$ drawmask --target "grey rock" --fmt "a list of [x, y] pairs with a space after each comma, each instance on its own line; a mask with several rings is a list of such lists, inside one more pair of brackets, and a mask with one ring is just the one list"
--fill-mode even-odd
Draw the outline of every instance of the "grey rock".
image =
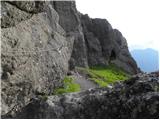
[[77, 10], [74, 1], [70, 2], [58, 2], [52, 1], [52, 5], [59, 15], [59, 23], [62, 27], [67, 33], [68, 36], [72, 36], [74, 38], [73, 42], [74, 41], [72, 53], [69, 63], [70, 65], [70, 69], [74, 69], [75, 66], [85, 67], [97, 65], [107, 65], [111, 63], [113, 63], [122, 68], [127, 72], [130, 74], [135, 74], [141, 71], [137, 67], [136, 63], [129, 53], [127, 43], [125, 39], [119, 31], [112, 28], [112, 27], [108, 21], [104, 19], [97, 19], [99, 18], [93, 19], [89, 18], [89, 16], [80, 14]]
[[[65, 32], [58, 23], [58, 16], [57, 12], [53, 9], [51, 5], [48, 6], [45, 12], [34, 14], [30, 19], [26, 19], [24, 12], [20, 10], [16, 7], [12, 5], [5, 3], [8, 7], [10, 14], [19, 11], [21, 17], [25, 20], [19, 21], [17, 19], [17, 24], [11, 27], [6, 28], [2, 28], [1, 38], [2, 38], [1, 56], [2, 66], [2, 82], [1, 80], [2, 85], [1, 89], [2, 101], [3, 106], [2, 107], [2, 115], [6, 113], [14, 108], [19, 109], [28, 103], [29, 100], [37, 94], [43, 93], [46, 94], [51, 94], [55, 88], [63, 85], [62, 80], [66, 74], [68, 70], [68, 62], [71, 55], [71, 51], [68, 47], [67, 41], [71, 38], [65, 36]], [[17, 14], [12, 14], [14, 19], [18, 17]]]
[[0, 3], [2, 4], [2, 7], [1, 11], [2, 10], [1, 14], [2, 12], [1, 23], [2, 21], [1, 26], [3, 28], [12, 27], [24, 20], [26, 20], [32, 17], [32, 15], [38, 13], [46, 11], [46, 10], [48, 3], [49, 2], [39, 1], [34, 2], [36, 1], [4, 1]]
[[81, 15], [81, 19], [82, 23], [83, 31], [85, 39], [85, 43], [87, 48], [88, 62], [89, 66], [99, 65], [103, 65], [107, 64], [105, 63], [105, 59], [102, 54], [102, 48], [100, 42], [97, 37], [92, 33], [94, 32], [91, 32], [87, 29], [91, 29], [92, 21], [87, 15]]
[[19, 9], [23, 11], [25, 11], [29, 13], [35, 13], [44, 12], [45, 11], [45, 7], [46, 3], [45, 1], [5, 1], [15, 6]]
[[66, 32], [67, 34], [67, 36], [72, 36], [74, 38], [73, 41], [73, 47], [72, 54], [70, 60], [70, 69], [74, 69], [75, 66], [88, 67], [87, 54], [85, 41], [84, 36], [82, 29], [81, 22], [79, 15], [79, 13], [76, 8], [75, 3], [74, 1], [69, 2], [63, 1], [56, 1], [58, 2], [53, 1], [52, 4], [59, 15], [59, 23]]
[[22, 11], [13, 6], [8, 3], [4, 2], [1, 2], [1, 28], [5, 28], [14, 26], [20, 22], [24, 20], [26, 20], [32, 17], [32, 14], [28, 13], [24, 11]]
[[114, 29], [113, 34], [114, 32], [113, 37], [116, 42], [115, 47], [114, 45], [114, 50], [116, 50], [118, 54], [117, 53], [117, 58], [111, 62], [122, 68], [127, 72], [131, 74], [135, 74], [140, 72], [141, 71], [138, 67], [135, 61], [132, 57], [128, 49], [127, 41], [126, 40], [122, 35], [120, 31], [116, 29]]
[[[35, 119], [41, 118], [45, 118], [49, 119], [58, 118], [65, 119], [63, 118], [71, 119], [75, 118], [82, 119], [97, 119], [95, 118], [102, 119], [139, 119], [159, 119], [159, 96], [157, 87], [159, 83], [157, 73], [152, 73], [150, 74], [141, 74], [137, 75], [126, 81], [122, 83], [122, 82], [115, 84], [112, 89], [108, 88], [91, 89], [83, 92], [66, 94], [58, 96], [49, 96], [46, 101], [39, 99], [35, 99], [31, 101], [28, 105], [19, 111], [12, 114], [7, 114], [2, 118], [37, 118]], [[156, 79], [158, 80], [151, 80]]]
[[118, 30], [112, 28], [112, 27], [108, 21], [104, 19], [97, 19], [99, 18], [93, 19], [89, 18], [89, 16], [87, 15], [82, 15], [81, 13], [81, 18], [84, 36], [85, 36], [85, 40], [87, 48], [88, 62], [89, 66], [100, 65], [107, 65], [111, 63], [113, 63], [122, 68], [127, 72], [130, 74], [135, 74], [139, 72], [141, 71], [138, 68], [136, 63], [132, 57], [129, 52], [128, 47], [126, 40]]

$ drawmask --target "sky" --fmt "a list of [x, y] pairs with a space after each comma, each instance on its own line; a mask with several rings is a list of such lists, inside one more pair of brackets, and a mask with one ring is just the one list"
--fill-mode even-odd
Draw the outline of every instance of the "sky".
[[160, 32], [160, 0], [76, 0], [76, 4], [78, 11], [79, 11], [84, 14], [88, 14], [90, 17], [95, 18], [104, 18], [108, 20], [112, 26], [112, 27], [120, 30], [123, 35], [127, 40], [128, 44], [130, 50], [137, 49], [153, 48], [154, 49], [159, 50]]

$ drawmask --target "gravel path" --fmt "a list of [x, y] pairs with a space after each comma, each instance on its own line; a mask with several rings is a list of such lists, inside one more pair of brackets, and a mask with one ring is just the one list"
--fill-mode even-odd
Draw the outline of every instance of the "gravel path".
[[80, 75], [77, 71], [77, 73], [74, 73], [73, 77], [75, 78], [75, 82], [80, 85], [81, 89], [81, 91], [87, 90], [91, 88], [95, 88], [99, 86], [97, 85], [93, 82], [89, 80], [84, 76]]

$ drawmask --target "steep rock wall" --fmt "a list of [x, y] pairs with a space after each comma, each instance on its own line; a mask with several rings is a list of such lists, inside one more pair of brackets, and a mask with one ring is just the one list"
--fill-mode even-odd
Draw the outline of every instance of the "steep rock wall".
[[83, 31], [85, 38], [87, 49], [88, 58], [88, 62], [89, 66], [98, 65], [96, 64], [105, 65], [109, 65], [107, 64], [113, 63], [125, 70], [127, 72], [131, 74], [135, 74], [139, 72], [139, 70], [136, 63], [129, 53], [128, 46], [126, 40], [122, 35], [117, 29], [113, 29], [109, 22], [105, 19], [97, 19], [99, 18], [93, 19], [89, 18], [89, 16], [87, 15], [81, 15], [81, 19], [83, 28]]
[[74, 42], [72, 54], [70, 61], [70, 68], [73, 69], [75, 65], [76, 66], [86, 67], [90, 66], [99, 65], [107, 65], [111, 63], [113, 63], [122, 68], [127, 72], [131, 74], [135, 74], [141, 71], [137, 68], [137, 64], [131, 56], [129, 52], [126, 40], [118, 30], [112, 28], [111, 24], [105, 19], [90, 19], [88, 15], [84, 15], [78, 12], [75, 5], [75, 2], [52, 2], [52, 4], [59, 15], [59, 23], [67, 33], [68, 35], [73, 36], [74, 36]]
[[53, 5], [55, 9], [59, 15], [59, 23], [64, 29], [67, 33], [67, 35], [72, 36], [74, 37], [74, 41], [72, 55], [70, 59], [70, 69], [74, 69], [75, 66], [88, 67], [87, 56], [86, 46], [84, 36], [82, 29], [81, 22], [79, 15], [79, 13], [76, 8], [75, 3], [74, 1], [70, 2], [66, 2], [62, 1], [60, 2], [56, 1], [58, 2], [53, 2]]
[[[61, 81], [67, 72], [68, 70], [68, 61], [71, 55], [72, 45], [70, 41], [70, 49], [68, 46], [67, 40], [73, 40], [69, 37], [66, 37], [66, 33], [61, 27], [58, 23], [59, 17], [56, 11], [52, 7], [49, 3], [40, 2], [41, 6], [38, 6], [37, 10], [34, 6], [38, 2], [15, 2], [11, 3], [6, 2], [2, 2], [2, 38], [1, 56], [2, 64], [2, 94], [2, 114], [6, 113], [13, 108], [23, 106], [36, 94], [51, 94], [55, 88], [62, 85]], [[41, 12], [41, 7], [44, 9]]]

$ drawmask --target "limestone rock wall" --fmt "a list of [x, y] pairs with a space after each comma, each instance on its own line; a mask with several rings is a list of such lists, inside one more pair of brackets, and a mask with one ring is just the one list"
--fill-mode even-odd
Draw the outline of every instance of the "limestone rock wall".
[[66, 33], [63, 29], [58, 23], [59, 17], [57, 13], [49, 3], [40, 2], [41, 6], [43, 5], [43, 12], [34, 6], [37, 5], [37, 2], [12, 2], [14, 3], [6, 2], [2, 2], [2, 22], [1, 24], [2, 32], [1, 40], [2, 44], [1, 50], [2, 72], [2, 81], [1, 79], [2, 87], [2, 114], [6, 113], [13, 108], [23, 106], [36, 94], [42, 93], [45, 94], [51, 94], [55, 88], [62, 85], [61, 81], [67, 72], [68, 70], [68, 61], [71, 55], [71, 51], [68, 46], [67, 39], [73, 40], [71, 37], [66, 37]]

